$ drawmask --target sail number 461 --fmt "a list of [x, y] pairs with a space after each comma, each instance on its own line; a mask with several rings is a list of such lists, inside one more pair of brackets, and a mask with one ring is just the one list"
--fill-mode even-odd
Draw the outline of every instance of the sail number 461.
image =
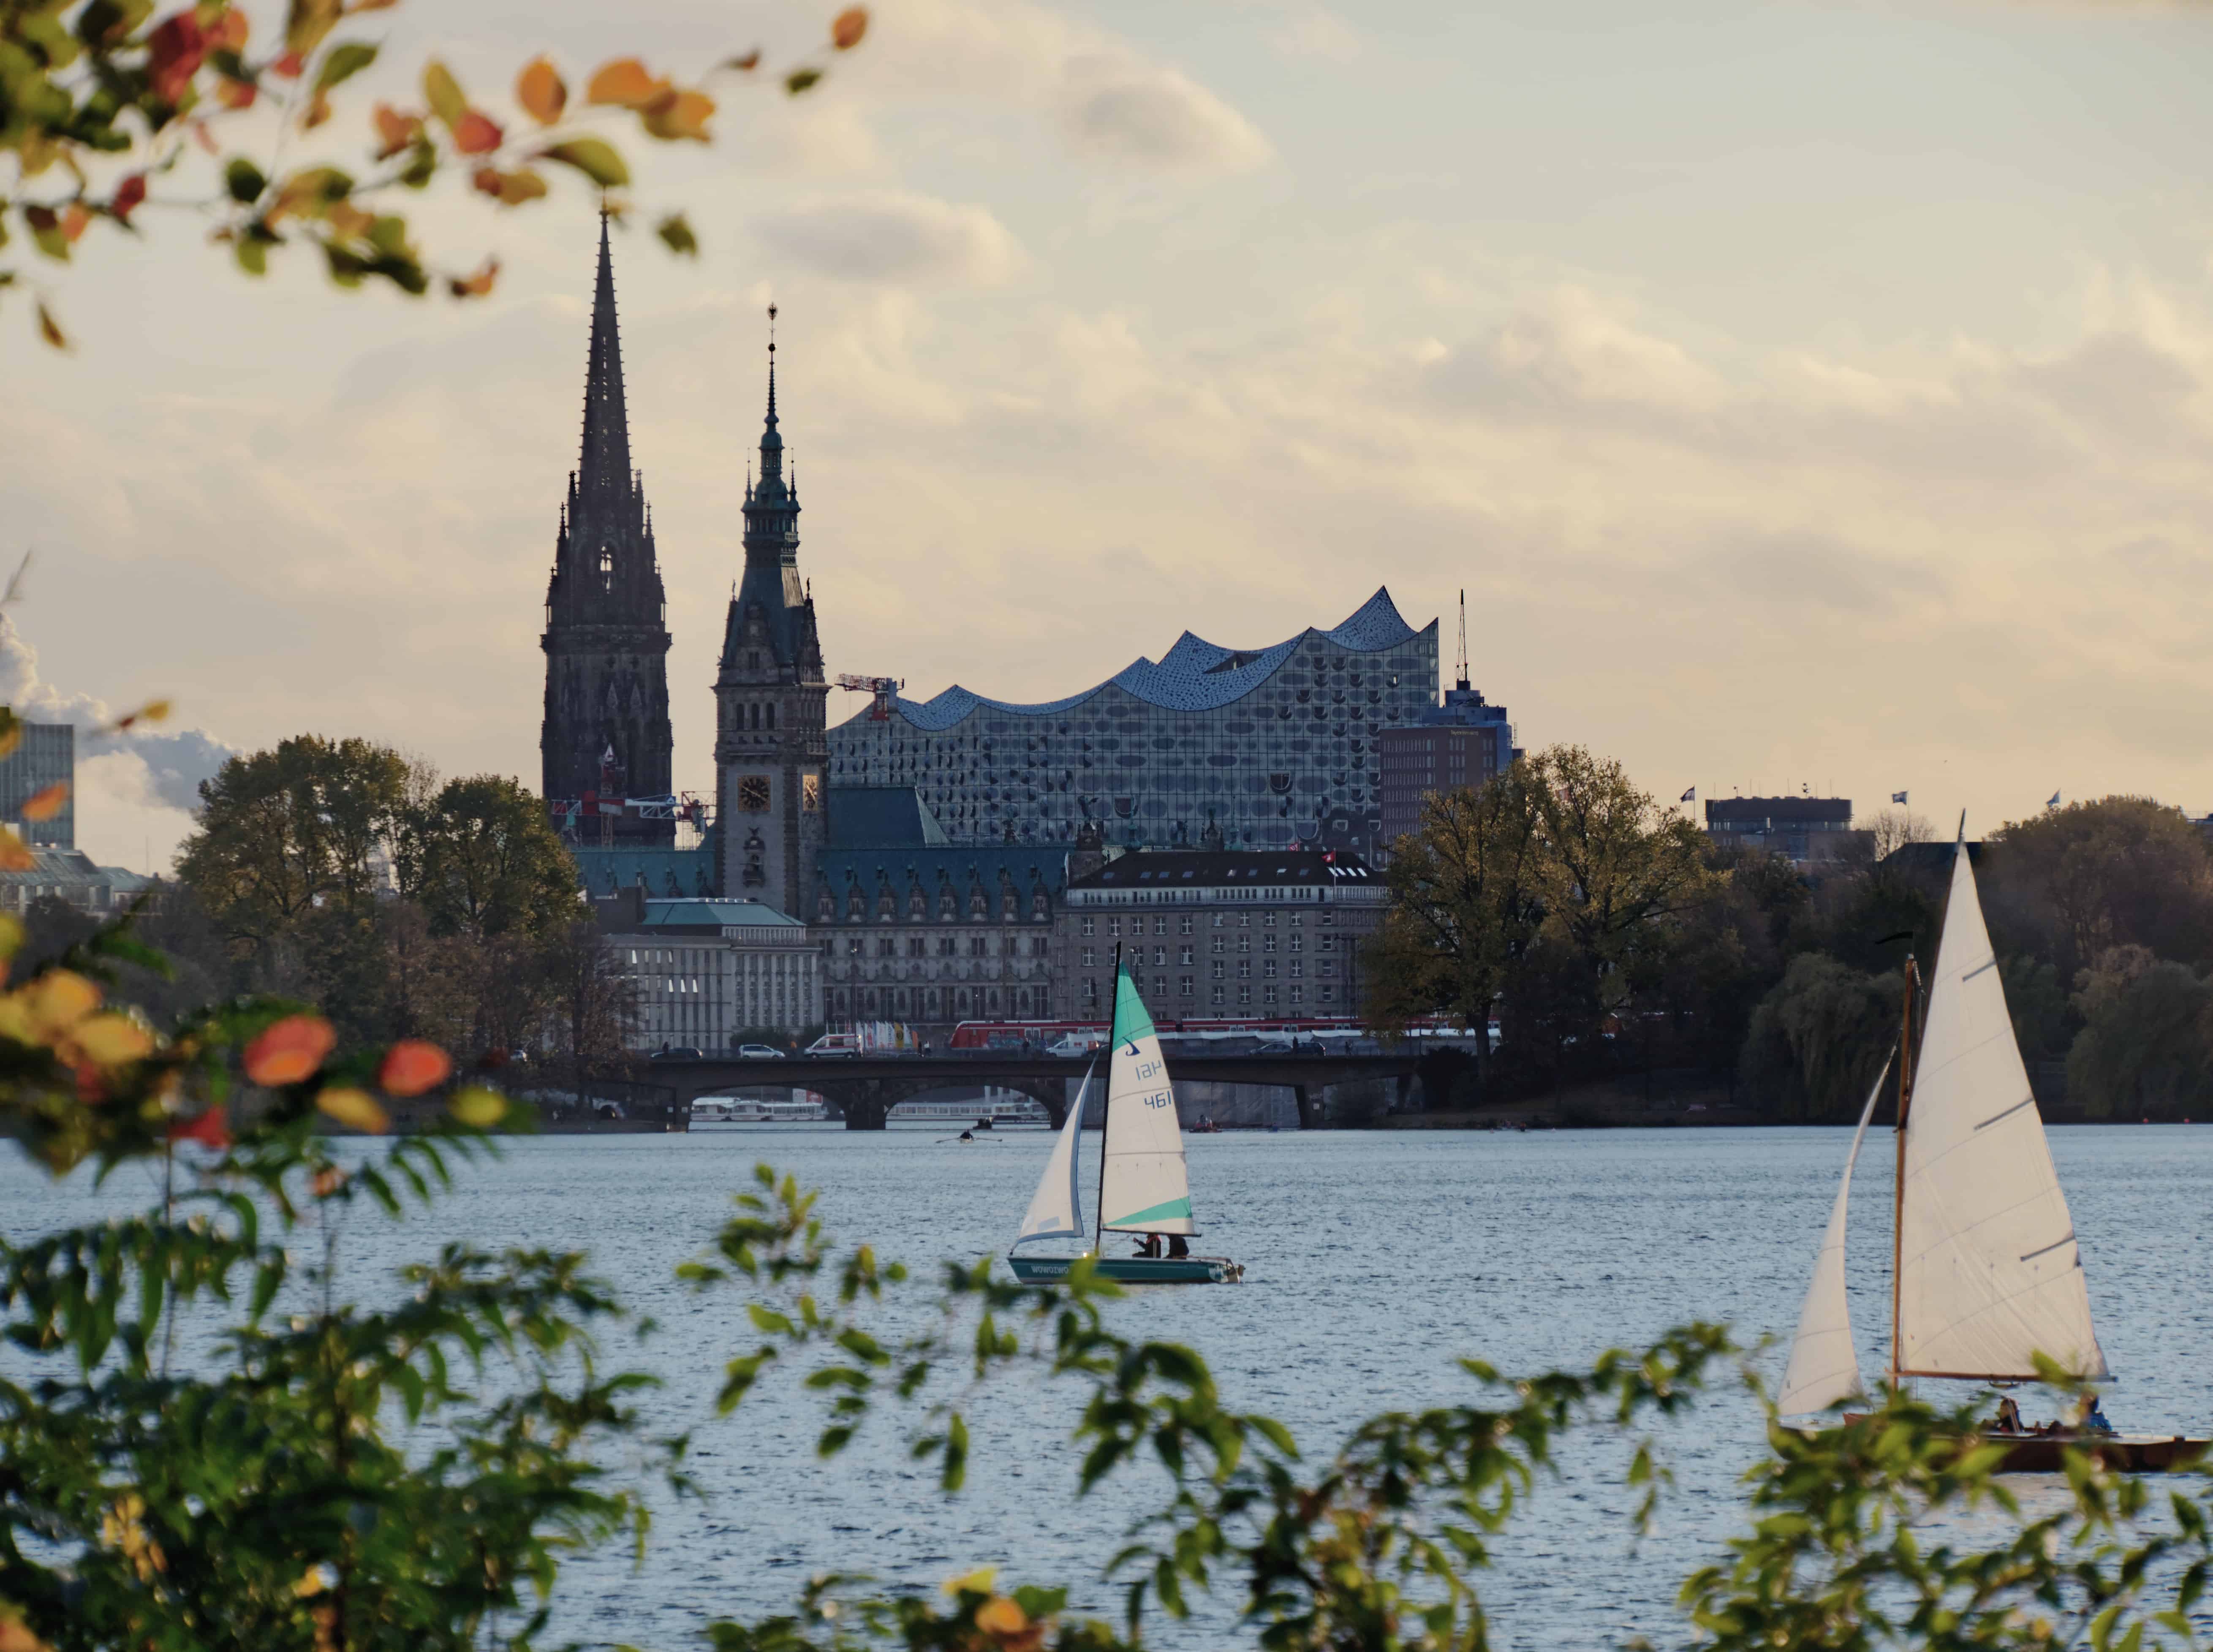
[[1151, 1108], [1163, 1108], [1172, 1106], [1172, 1099], [1170, 1092], [1165, 1090], [1149, 1094], [1143, 1099], [1144, 1105]]

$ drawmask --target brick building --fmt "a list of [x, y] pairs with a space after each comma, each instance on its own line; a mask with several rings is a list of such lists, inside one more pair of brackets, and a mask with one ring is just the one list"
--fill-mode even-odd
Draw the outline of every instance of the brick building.
[[1119, 942], [1151, 1014], [1159, 1021], [1347, 1015], [1358, 1013], [1357, 943], [1381, 924], [1386, 897], [1382, 882], [1358, 856], [1324, 850], [1140, 850], [1125, 853], [1070, 876], [1052, 933], [1053, 1017], [1059, 1019], [1105, 1019], [1115, 945]]

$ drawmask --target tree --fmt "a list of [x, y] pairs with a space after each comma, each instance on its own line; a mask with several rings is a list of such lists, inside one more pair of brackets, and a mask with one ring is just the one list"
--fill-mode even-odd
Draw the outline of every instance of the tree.
[[1625, 1003], [1635, 991], [1652, 984], [1683, 937], [1677, 920], [1707, 896], [1716, 880], [1704, 863], [1704, 841], [1696, 826], [1634, 786], [1618, 760], [1596, 759], [1581, 747], [1556, 746], [1529, 759], [1532, 789], [1545, 845], [1546, 922], [1564, 940], [1579, 975], [1587, 1030], [1595, 1032], [1602, 1015]]
[[2202, 1116], [2213, 1095], [2213, 986], [2185, 964], [2155, 958], [2143, 947], [2110, 948], [2084, 976], [2075, 1001], [2084, 1023], [2068, 1057], [2069, 1099], [2091, 1116]]
[[541, 801], [510, 777], [484, 775], [449, 781], [408, 819], [406, 863], [414, 869], [414, 879], [401, 892], [422, 904], [436, 932], [482, 938], [510, 935], [532, 940], [549, 936], [573, 918], [579, 905], [579, 878], [572, 858], [553, 830]]
[[556, 1013], [552, 1021], [557, 1039], [552, 1051], [569, 1071], [580, 1107], [589, 1108], [588, 1072], [593, 1064], [616, 1063], [628, 1056], [637, 1021], [637, 984], [594, 917], [577, 917], [550, 937], [547, 946], [548, 973]]
[[1421, 828], [1399, 841], [1384, 876], [1389, 899], [1382, 925], [1363, 948], [1366, 1015], [1379, 1027], [1402, 1029], [1411, 1021], [1442, 1013], [1478, 1035], [1473, 1042], [1478, 1093], [1489, 1060], [1487, 1032], [1493, 1006], [1544, 917], [1539, 814], [1527, 771], [1518, 763], [1479, 789], [1444, 791], [1424, 800]]
[[[599, 130], [630, 117], [655, 141], [710, 143], [716, 102], [704, 85], [683, 86], [627, 57], [600, 65], [572, 103], [566, 76], [543, 55], [517, 74], [512, 113], [494, 119], [436, 58], [422, 67], [420, 110], [373, 107], [364, 164], [331, 140], [340, 87], [378, 59], [378, 44], [340, 32], [351, 14], [393, 9], [399, 0], [292, 0], [281, 34], [257, 41], [246, 9], [216, 0], [177, 7], [157, 18], [155, 0], [9, 0], [0, 6], [0, 150], [14, 156], [15, 182], [0, 198], [0, 248], [8, 246], [10, 215], [40, 254], [58, 266], [81, 255], [95, 225], [135, 237], [137, 214], [169, 206], [200, 210], [241, 271], [258, 277], [286, 246], [312, 246], [341, 289], [375, 280], [416, 296], [437, 286], [462, 300], [492, 290], [498, 259], [436, 277], [391, 198], [463, 174], [472, 193], [509, 210], [548, 195], [547, 162], [604, 192], [628, 187], [630, 167]], [[850, 6], [834, 18], [824, 51], [795, 63], [781, 76], [787, 94], [802, 94], [824, 78], [829, 54], [857, 46], [868, 27], [866, 9]], [[681, 212], [663, 217], [657, 234], [674, 253], [696, 254], [697, 237]], [[757, 48], [726, 58], [701, 79], [754, 76], [764, 59]], [[68, 344], [46, 294], [37, 293], [34, 314], [47, 344]], [[0, 263], [0, 291], [24, 278], [25, 266]], [[249, 133], [253, 153], [223, 139]]]
[[402, 823], [410, 768], [406, 760], [390, 748], [357, 737], [333, 741], [311, 734], [283, 741], [275, 749], [229, 759], [213, 778], [202, 783], [197, 828], [180, 850], [178, 875], [229, 942], [234, 959], [250, 980], [289, 984], [314, 980], [318, 973], [352, 978], [376, 896]]
[[1984, 866], [1991, 891], [1991, 923], [2009, 951], [2031, 951], [2054, 966], [2062, 982], [2070, 982], [2107, 949], [2140, 945], [2156, 955], [2202, 966], [2213, 962], [2213, 859], [2204, 835], [2176, 809], [2144, 798], [2114, 796], [2067, 806], [2001, 828], [1986, 843]]
[[1792, 960], [1783, 978], [1753, 1013], [1741, 1056], [1741, 1077], [1755, 1100], [1771, 1099], [1783, 1116], [1811, 1123], [1855, 1118], [1898, 1035], [1903, 981], [1897, 974], [1869, 975], [1821, 954], [1807, 953]]

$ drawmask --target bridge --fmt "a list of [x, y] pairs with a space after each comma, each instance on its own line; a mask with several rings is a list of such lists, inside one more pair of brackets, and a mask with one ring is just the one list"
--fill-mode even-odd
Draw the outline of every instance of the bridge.
[[[1041, 1054], [978, 1053], [930, 1056], [665, 1060], [652, 1064], [652, 1085], [665, 1094], [668, 1119], [685, 1117], [693, 1100], [757, 1088], [802, 1088], [820, 1094], [838, 1109], [848, 1130], [882, 1130], [893, 1106], [919, 1095], [947, 1088], [993, 1086], [1027, 1095], [1040, 1103], [1059, 1128], [1088, 1062]], [[1293, 1093], [1302, 1128], [1321, 1127], [1330, 1121], [1329, 1092], [1340, 1086], [1388, 1081], [1393, 1086], [1394, 1110], [1406, 1110], [1417, 1086], [1424, 1111], [1440, 1105], [1472, 1063], [1464, 1052], [1450, 1049], [1362, 1055], [1276, 1053], [1167, 1056], [1171, 1080], [1289, 1088]]]

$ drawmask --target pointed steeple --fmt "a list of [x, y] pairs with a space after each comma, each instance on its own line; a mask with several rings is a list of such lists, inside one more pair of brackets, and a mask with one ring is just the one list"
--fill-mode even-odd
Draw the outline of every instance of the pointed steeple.
[[607, 212], [603, 210], [584, 402], [579, 480], [583, 490], [627, 491], [632, 477]]
[[760, 443], [761, 486], [765, 488], [774, 484], [781, 493], [783, 443], [778, 427], [776, 395], [774, 323], [778, 311], [773, 303], [768, 308], [769, 323], [767, 403], [764, 430]]

